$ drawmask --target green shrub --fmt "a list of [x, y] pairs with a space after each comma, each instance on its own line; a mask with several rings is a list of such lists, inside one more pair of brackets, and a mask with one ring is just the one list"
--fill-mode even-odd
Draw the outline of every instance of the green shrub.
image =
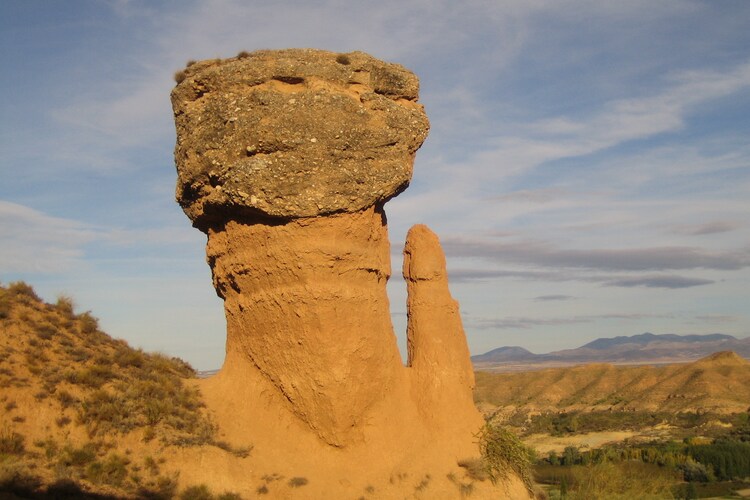
[[514, 471], [523, 481], [529, 491], [532, 492], [531, 465], [528, 450], [515, 435], [508, 430], [487, 422], [478, 434], [479, 448], [489, 476], [493, 483], [505, 478], [510, 470]]

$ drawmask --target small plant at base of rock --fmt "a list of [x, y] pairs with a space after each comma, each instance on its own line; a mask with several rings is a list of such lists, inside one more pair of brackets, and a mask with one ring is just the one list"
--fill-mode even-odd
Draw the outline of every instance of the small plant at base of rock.
[[528, 450], [513, 433], [487, 421], [477, 435], [479, 447], [486, 470], [492, 482], [495, 483], [499, 480], [507, 477], [509, 469], [514, 471], [523, 481], [528, 490], [532, 492], [531, 464]]

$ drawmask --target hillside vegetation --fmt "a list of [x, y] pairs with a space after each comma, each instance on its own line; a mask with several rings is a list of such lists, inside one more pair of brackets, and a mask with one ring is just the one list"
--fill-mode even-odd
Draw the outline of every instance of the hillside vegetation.
[[513, 373], [476, 373], [475, 400], [490, 420], [521, 435], [524, 443], [536, 450], [534, 476], [537, 483], [544, 484], [550, 498], [586, 499], [603, 498], [710, 498], [736, 495], [750, 485], [750, 363], [733, 352], [719, 352], [692, 363], [657, 367], [647, 366], [633, 367], [596, 364]]
[[44, 303], [26, 283], [14, 283], [6, 287], [0, 286], [0, 453], [0, 490], [24, 496], [116, 497], [168, 498], [177, 493], [178, 481], [177, 470], [169, 461], [171, 450], [196, 446], [220, 447], [229, 452], [244, 454], [250, 450], [234, 450], [225, 443], [215, 441], [215, 429], [205, 409], [200, 395], [191, 382], [195, 374], [192, 368], [181, 360], [132, 348], [121, 340], [114, 340], [100, 330], [96, 318], [88, 312], [76, 313], [71, 299], [62, 296], [55, 304]]
[[695, 362], [677, 365], [628, 367], [605, 364], [594, 364], [516, 373], [498, 373], [476, 372], [475, 400], [480, 405], [538, 411], [580, 410], [593, 411], [606, 411], [693, 412], [698, 411], [726, 414], [744, 412], [750, 405], [750, 362], [731, 352], [719, 352]]

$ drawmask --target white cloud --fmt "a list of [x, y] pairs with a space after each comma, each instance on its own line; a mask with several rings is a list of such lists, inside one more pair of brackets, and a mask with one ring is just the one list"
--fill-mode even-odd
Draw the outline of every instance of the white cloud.
[[724, 72], [698, 70], [672, 75], [664, 89], [649, 96], [613, 100], [604, 104], [598, 111], [583, 119], [575, 119], [564, 116], [554, 116], [529, 123], [504, 124], [504, 130], [519, 130], [523, 135], [511, 132], [504, 133], [491, 142], [488, 148], [477, 153], [469, 160], [473, 166], [470, 171], [475, 174], [481, 172], [476, 178], [478, 184], [491, 180], [497, 182], [505, 178], [526, 172], [546, 162], [591, 154], [630, 141], [678, 130], [683, 127], [686, 117], [695, 106], [741, 91], [750, 86], [750, 62], [746, 61]]
[[84, 255], [83, 246], [97, 237], [92, 229], [81, 223], [48, 215], [18, 204], [0, 200], [0, 231], [3, 235], [3, 243], [0, 247], [0, 273], [53, 273], [68, 270], [81, 261]]

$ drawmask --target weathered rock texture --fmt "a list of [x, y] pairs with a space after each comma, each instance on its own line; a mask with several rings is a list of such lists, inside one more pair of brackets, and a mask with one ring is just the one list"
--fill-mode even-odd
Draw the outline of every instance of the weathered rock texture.
[[[220, 373], [205, 383], [205, 393], [227, 438], [253, 443], [256, 456], [296, 474], [303, 470], [312, 481], [334, 483], [329, 493], [354, 494], [366, 487], [352, 480], [389, 483], [391, 489], [404, 490], [392, 477], [405, 475], [460, 474], [456, 461], [478, 455], [474, 435], [483, 422], [472, 401], [473, 373], [456, 302], [449, 295], [444, 257], [436, 236], [424, 226], [413, 227], [407, 238], [403, 273], [408, 285], [408, 364], [402, 365], [391, 323], [385, 285], [391, 274], [389, 241], [383, 203], [406, 188], [411, 177], [414, 155], [427, 135], [428, 121], [418, 100], [418, 78], [401, 66], [381, 62], [363, 53], [338, 54], [314, 50], [260, 51], [233, 59], [197, 62], [186, 69], [172, 95], [178, 139], [175, 154], [178, 172], [177, 199], [194, 224], [208, 235], [207, 254], [217, 292], [224, 300], [227, 323], [227, 358]], [[457, 482], [451, 490], [433, 497], [455, 497]]]
[[240, 215], [265, 215], [278, 218], [312, 217], [339, 212], [355, 212], [385, 201], [405, 188], [411, 179], [414, 154], [427, 136], [428, 122], [421, 105], [417, 104], [418, 79], [402, 66], [379, 61], [363, 53], [340, 55], [309, 50], [258, 51], [246, 57], [223, 61], [206, 61], [193, 64], [185, 70], [184, 79], [172, 94], [177, 128], [178, 200], [195, 224], [203, 229], [211, 220], [220, 221]]

